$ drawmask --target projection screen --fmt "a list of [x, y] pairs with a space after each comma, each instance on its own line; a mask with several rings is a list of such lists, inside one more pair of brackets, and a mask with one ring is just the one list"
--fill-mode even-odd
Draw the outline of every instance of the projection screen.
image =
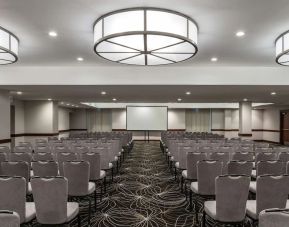
[[126, 117], [127, 115], [126, 124], [127, 130], [144, 131], [162, 131], [167, 130], [168, 126], [168, 107], [166, 106], [127, 106]]

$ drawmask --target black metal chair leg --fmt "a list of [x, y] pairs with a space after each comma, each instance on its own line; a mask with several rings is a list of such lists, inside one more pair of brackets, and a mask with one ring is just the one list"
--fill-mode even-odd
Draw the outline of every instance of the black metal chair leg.
[[177, 178], [177, 169], [178, 168], [174, 167], [175, 180], [176, 182]]
[[104, 193], [106, 193], [106, 177], [104, 177]]
[[79, 213], [77, 217], [78, 223], [78, 227], [81, 227], [81, 220], [80, 215]]
[[94, 198], [95, 208], [95, 212], [97, 209], [97, 194], [95, 189], [94, 194]]
[[205, 227], [206, 223], [205, 215], [206, 215], [205, 211], [203, 211], [202, 223], [202, 227]]
[[91, 217], [91, 201], [89, 198], [89, 205], [88, 218], [88, 226], [90, 226], [90, 223], [91, 219], [90, 221]]
[[113, 179], [114, 175], [113, 166], [111, 169], [111, 183], [113, 183]]
[[184, 180], [182, 175], [181, 177], [181, 193], [183, 193], [184, 192], [183, 187], [183, 182]]
[[189, 209], [192, 210], [192, 191], [190, 190], [189, 198], [190, 196], [189, 200], [190, 198]]

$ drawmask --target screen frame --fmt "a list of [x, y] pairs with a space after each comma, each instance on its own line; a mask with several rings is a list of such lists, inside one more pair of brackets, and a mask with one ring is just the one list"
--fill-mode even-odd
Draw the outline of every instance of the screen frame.
[[[145, 106], [131, 105], [127, 105], [126, 108], [126, 130], [129, 131], [141, 131], [139, 132], [152, 131], [157, 132], [168, 131], [168, 106]], [[127, 112], [128, 114], [127, 108], [129, 107], [165, 107], [167, 111], [167, 129], [165, 130], [129, 130], [127, 129], [128, 123], [128, 116]]]

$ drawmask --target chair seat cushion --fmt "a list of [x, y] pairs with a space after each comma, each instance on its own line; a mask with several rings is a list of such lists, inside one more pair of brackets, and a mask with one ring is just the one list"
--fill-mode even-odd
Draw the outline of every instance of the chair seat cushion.
[[0, 222], [1, 226], [6, 227], [16, 227], [20, 226], [20, 217], [17, 212], [13, 212], [11, 213], [8, 211], [1, 211], [0, 214], [0, 220], [1, 220]]
[[187, 179], [187, 170], [183, 170], [182, 173], [183, 178]]
[[109, 169], [113, 168], [113, 164], [111, 163], [109, 163]]
[[250, 184], [250, 192], [255, 193], [256, 193], [256, 184], [257, 186], [256, 181], [251, 181]]
[[216, 201], [206, 201], [204, 204], [204, 208], [207, 215], [208, 215], [215, 220], [217, 220], [216, 217]]
[[100, 173], [100, 179], [102, 179], [106, 176], [106, 172], [103, 170], [101, 170]]
[[67, 218], [66, 222], [70, 222], [72, 220], [78, 215], [79, 211], [79, 204], [75, 202], [68, 202], [67, 205]]
[[257, 208], [256, 207], [256, 200], [248, 200], [246, 206], [246, 212], [249, 217], [256, 220], [258, 219], [258, 216], [256, 212]]
[[256, 176], [256, 170], [252, 170], [252, 172], [251, 176], [254, 178], [256, 178], [257, 174]]
[[175, 165], [176, 168], [179, 168], [179, 162], [176, 162]]
[[198, 192], [198, 182], [192, 182], [191, 185], [191, 190], [195, 193], [197, 194]]
[[89, 182], [88, 187], [88, 194], [92, 194], [94, 192], [96, 188], [95, 183], [91, 182]]
[[170, 159], [170, 161], [174, 161], [174, 156], [171, 156]]
[[26, 223], [32, 221], [36, 216], [35, 203], [33, 202], [26, 202], [25, 205], [26, 212], [25, 215], [25, 221]]
[[118, 156], [121, 156], [121, 153], [123, 152], [118, 152]]
[[114, 161], [118, 161], [118, 157], [116, 155], [114, 158]]
[[30, 182], [28, 182], [27, 193], [27, 195], [31, 195], [32, 193], [32, 187]]
[[[259, 217], [259, 226], [270, 227], [282, 226], [283, 227], [288, 226], [289, 220], [289, 213], [287, 212], [278, 211], [278, 209], [269, 209], [273, 211], [274, 212], [266, 212], [266, 210], [260, 212]], [[275, 210], [277, 211], [274, 211]]]
[[169, 152], [167, 152], [167, 156], [171, 156], [171, 153]]
[[289, 200], [287, 200], [286, 205], [286, 209], [289, 209]]
[[33, 170], [30, 170], [30, 177], [33, 177], [34, 175], [34, 174]]

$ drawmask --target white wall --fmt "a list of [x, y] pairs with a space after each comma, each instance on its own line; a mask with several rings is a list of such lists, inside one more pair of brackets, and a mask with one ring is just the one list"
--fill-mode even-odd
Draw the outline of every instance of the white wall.
[[263, 131], [263, 139], [266, 140], [276, 142], [280, 142], [280, 132], [269, 132], [265, 130], [280, 130], [280, 110], [278, 109], [265, 109], [263, 113], [263, 129], [266, 131]]
[[125, 130], [126, 128], [126, 109], [112, 109], [112, 129]]
[[168, 129], [176, 129], [185, 130], [186, 128], [186, 113], [185, 109], [168, 109]]
[[61, 130], [69, 130], [70, 128], [70, 119], [69, 112], [70, 114], [70, 109], [62, 107], [59, 107], [58, 110], [58, 128], [59, 132]]
[[23, 134], [25, 131], [25, 115], [24, 106], [24, 102], [20, 100], [15, 100], [14, 99], [13, 104], [15, 107], [15, 134]]
[[87, 127], [86, 122], [87, 124], [86, 113], [86, 109], [76, 109], [72, 111], [70, 119], [70, 128], [73, 129], [86, 129]]
[[253, 131], [255, 130], [253, 129], [258, 130], [260, 129], [263, 130], [263, 110], [252, 110], [252, 125], [253, 133], [252, 131], [253, 139], [254, 140], [263, 140], [263, 131]]
[[[0, 140], [9, 139], [10, 139], [10, 103], [9, 92], [0, 90]], [[1, 144], [4, 145], [9, 145], [9, 143], [7, 144]]]

